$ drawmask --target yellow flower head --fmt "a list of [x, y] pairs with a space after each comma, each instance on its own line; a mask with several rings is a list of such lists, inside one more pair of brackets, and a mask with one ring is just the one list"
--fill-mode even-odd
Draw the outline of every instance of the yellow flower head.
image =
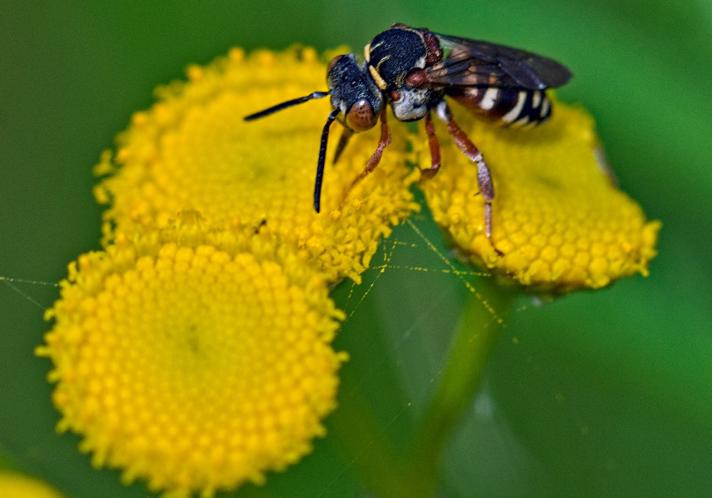
[[5, 471], [0, 470], [0, 497], [7, 498], [63, 498], [60, 493], [43, 482], [38, 480], [18, 473]]
[[[331, 153], [327, 158], [321, 214], [314, 213], [312, 197], [321, 129], [331, 109], [327, 98], [310, 102], [254, 122], [243, 122], [243, 116], [285, 100], [325, 89], [326, 67], [312, 49], [290, 50], [282, 53], [260, 52], [247, 56], [237, 48], [208, 67], [190, 67], [187, 83], [176, 83], [158, 91], [159, 101], [148, 111], [135, 113], [129, 128], [118, 138], [115, 153], [106, 152], [96, 170], [100, 174], [112, 173], [95, 189], [99, 202], [112, 203], [105, 218], [121, 227], [133, 223], [161, 228], [182, 209], [196, 209], [212, 223], [272, 234], [313, 256], [332, 281], [348, 276], [357, 281], [377, 247], [378, 239], [418, 206], [407, 188], [418, 178], [406, 166], [403, 152], [406, 146], [404, 126], [392, 126], [393, 140], [377, 170], [342, 201], [348, 187], [363, 169], [378, 140], [378, 127], [354, 137], [336, 166], [331, 164]], [[339, 136], [339, 125], [332, 126], [332, 151]]]
[[312, 438], [325, 434], [320, 420], [334, 408], [338, 368], [345, 356], [329, 346], [342, 314], [332, 305], [323, 277], [304, 260], [260, 235], [250, 237], [207, 228], [188, 213], [174, 227], [126, 236], [121, 232], [105, 251], [85, 254], [70, 266], [68, 279], [62, 282], [61, 297], [47, 315], [55, 322], [38, 354], [50, 357], [55, 365], [49, 379], [57, 383], [52, 399], [62, 415], [59, 430], [69, 429], [83, 435], [82, 450], [93, 453], [93, 464], [124, 468], [124, 479], [147, 478], [151, 489], [171, 491], [180, 496], [196, 490], [209, 497], [215, 489], [232, 489], [247, 481], [262, 482], [265, 470], [281, 470], [310, 451]]
[[[478, 194], [476, 167], [447, 139], [442, 148], [442, 169], [434, 178], [421, 183], [434, 218], [447, 232], [459, 249], [474, 261], [512, 277], [524, 285], [563, 291], [582, 287], [597, 288], [607, 285], [614, 279], [637, 272], [646, 274], [648, 262], [655, 254], [655, 242], [660, 223], [647, 221], [640, 207], [614, 185], [601, 163], [592, 119], [580, 108], [557, 103], [552, 119], [538, 128], [525, 130], [500, 128], [471, 116], [468, 112], [456, 108], [458, 121], [482, 152], [492, 173], [495, 188], [492, 243], [484, 236], [483, 199]], [[418, 151], [418, 162], [424, 167], [428, 167], [429, 155], [426, 139], [421, 135], [414, 144]], [[439, 134], [444, 137], [448, 132], [440, 129]]]

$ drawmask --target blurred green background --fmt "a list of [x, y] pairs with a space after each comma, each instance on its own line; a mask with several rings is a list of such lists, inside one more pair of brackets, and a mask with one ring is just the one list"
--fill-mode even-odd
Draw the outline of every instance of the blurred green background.
[[[298, 41], [323, 49], [346, 43], [360, 53], [363, 44], [394, 21], [426, 26], [436, 31], [511, 44], [552, 56], [571, 66], [576, 78], [559, 93], [563, 100], [584, 103], [596, 117], [600, 134], [623, 189], [640, 202], [650, 217], [663, 220], [658, 257], [653, 261], [650, 278], [632, 277], [599, 292], [581, 292], [542, 306], [522, 297], [509, 317], [486, 374], [485, 385], [447, 451], [441, 495], [445, 497], [606, 496], [712, 496], [712, 288], [710, 195], [712, 182], [712, 2], [650, 0], [438, 1], [346, 1], [72, 2], [0, 1], [0, 277], [54, 282], [65, 276], [65, 264], [82, 252], [98, 247], [100, 212], [91, 195], [91, 167], [134, 111], [151, 105], [154, 86], [181, 77], [187, 63], [206, 63], [232, 46], [282, 48]], [[384, 274], [371, 270], [350, 298], [351, 284], [343, 284], [334, 295], [350, 315], [336, 344], [350, 351], [352, 359], [343, 371], [342, 405], [348, 407], [352, 395], [366, 398], [390, 438], [402, 443], [439, 375], [442, 358], [466, 293], [459, 279], [437, 271], [443, 265], [406, 225], [394, 237], [420, 247], [396, 246], [390, 265], [422, 265], [433, 271], [415, 272], [391, 267]], [[50, 364], [31, 355], [46, 329], [41, 313], [58, 295], [55, 287], [4, 281], [0, 285], [0, 460], [49, 480], [71, 498], [148, 496], [143, 485], [121, 486], [116, 471], [90, 471], [89, 459], [76, 451], [77, 437], [52, 432], [58, 418], [49, 401], [50, 388], [43, 379]], [[358, 471], [365, 457], [346, 453], [336, 437], [319, 441], [314, 453], [286, 473], [271, 476], [263, 489], [246, 488], [237, 496], [338, 497], [366, 496]], [[441, 247], [441, 235], [424, 215], [413, 220]], [[387, 241], [373, 262], [391, 254], [392, 243]]]

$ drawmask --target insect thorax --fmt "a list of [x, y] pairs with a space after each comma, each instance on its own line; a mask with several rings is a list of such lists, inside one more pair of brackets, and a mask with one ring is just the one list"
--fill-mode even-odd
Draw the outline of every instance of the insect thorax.
[[365, 55], [369, 65], [374, 69], [370, 72], [383, 91], [392, 89], [401, 86], [405, 77], [412, 69], [425, 67], [427, 48], [421, 34], [417, 31], [410, 28], [395, 27], [378, 34], [365, 48]]

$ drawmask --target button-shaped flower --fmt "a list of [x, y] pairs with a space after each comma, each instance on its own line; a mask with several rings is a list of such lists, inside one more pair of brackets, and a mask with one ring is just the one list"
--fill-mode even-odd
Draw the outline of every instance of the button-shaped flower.
[[[524, 285], [547, 290], [563, 291], [582, 287], [599, 288], [618, 278], [638, 272], [646, 275], [648, 263], [655, 254], [655, 244], [660, 222], [647, 221], [640, 207], [615, 185], [601, 155], [592, 119], [580, 108], [556, 102], [552, 119], [534, 129], [501, 128], [472, 116], [466, 111], [455, 108], [458, 121], [482, 152], [492, 172], [496, 196], [493, 205], [493, 232], [491, 242], [484, 234], [483, 199], [478, 194], [477, 169], [448, 139], [442, 145], [442, 169], [434, 178], [420, 182], [429, 206], [437, 223], [444, 228], [458, 250], [476, 262], [513, 278]], [[423, 168], [430, 165], [426, 138], [421, 136], [414, 141], [418, 162]]]
[[[243, 116], [285, 100], [325, 89], [326, 67], [313, 50], [290, 50], [283, 53], [259, 52], [247, 56], [237, 48], [208, 67], [190, 67], [187, 82], [170, 85], [158, 91], [159, 101], [148, 111], [135, 113], [128, 129], [118, 137], [116, 151], [105, 153], [96, 170], [100, 175], [110, 173], [95, 190], [99, 201], [111, 204], [105, 217], [120, 228], [136, 222], [144, 226], [162, 227], [182, 209], [197, 209], [210, 223], [268, 233], [312, 255], [332, 281], [348, 276], [357, 281], [376, 249], [380, 237], [390, 233], [391, 228], [417, 207], [408, 188], [416, 179], [405, 162], [406, 131], [403, 126], [392, 126], [393, 141], [375, 172], [346, 197], [349, 186], [363, 170], [378, 141], [379, 128], [354, 136], [337, 164], [332, 166], [330, 153], [323, 186], [321, 214], [314, 212], [312, 199], [320, 133], [331, 108], [326, 97], [250, 123], [243, 120]], [[334, 125], [331, 151], [335, 148], [339, 130]]]
[[171, 491], [182, 496], [197, 490], [208, 497], [217, 489], [234, 489], [246, 481], [261, 482], [265, 471], [284, 469], [310, 451], [312, 438], [325, 434], [320, 420], [334, 408], [338, 368], [346, 357], [329, 346], [342, 315], [329, 299], [325, 279], [307, 261], [264, 237], [237, 235], [233, 232], [209, 230], [191, 214], [184, 214], [177, 225], [161, 230], [127, 235], [117, 232], [115, 242], [103, 251], [83, 255], [70, 266], [68, 278], [61, 283], [61, 297], [47, 315], [55, 322], [38, 354], [49, 357], [55, 366], [49, 377], [56, 385], [52, 399], [63, 416], [58, 428], [79, 433], [83, 438], [82, 449], [93, 454], [94, 465], [122, 468], [124, 479], [147, 478], [150, 489]]
[[0, 470], [0, 496], [4, 498], [62, 498], [61, 494], [47, 484], [41, 481], [19, 473]]

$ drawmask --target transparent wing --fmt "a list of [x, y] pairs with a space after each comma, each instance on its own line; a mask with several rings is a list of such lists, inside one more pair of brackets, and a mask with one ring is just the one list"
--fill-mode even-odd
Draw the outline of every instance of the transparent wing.
[[565, 66], [549, 58], [526, 51], [494, 43], [455, 37], [440, 34], [436, 34], [446, 55], [444, 60], [426, 69], [427, 81], [430, 86], [436, 87], [459, 86], [492, 86], [538, 90], [561, 86], [571, 79], [572, 74]]

